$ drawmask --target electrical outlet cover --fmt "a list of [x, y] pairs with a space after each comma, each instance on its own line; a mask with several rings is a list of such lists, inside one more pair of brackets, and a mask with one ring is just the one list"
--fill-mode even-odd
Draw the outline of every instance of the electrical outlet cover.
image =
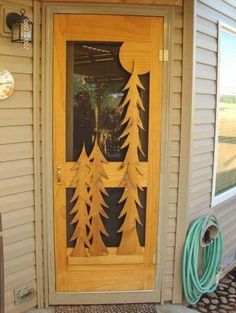
[[15, 304], [19, 304], [30, 300], [34, 297], [35, 293], [36, 293], [35, 288], [31, 282], [30, 282], [16, 288], [14, 291]]

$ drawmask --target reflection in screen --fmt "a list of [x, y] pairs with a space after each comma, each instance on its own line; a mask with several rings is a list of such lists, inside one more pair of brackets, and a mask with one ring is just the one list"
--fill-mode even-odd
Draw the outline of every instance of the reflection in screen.
[[[124, 139], [118, 139], [122, 131], [121, 121], [124, 113], [120, 105], [124, 96], [123, 88], [129, 78], [130, 74], [125, 71], [120, 64], [119, 59], [119, 50], [122, 43], [105, 43], [83, 42], [68, 42], [67, 47], [67, 92], [66, 115], [66, 128], [67, 136], [66, 145], [67, 161], [76, 161], [82, 149], [83, 144], [85, 144], [87, 153], [91, 152], [95, 135], [98, 136], [99, 145], [108, 161], [123, 161], [126, 150], [120, 148]], [[145, 128], [147, 131], [148, 126], [148, 97], [149, 73], [140, 77], [145, 89], [141, 91], [141, 96], [146, 108], [146, 112], [140, 111], [141, 118]], [[147, 132], [140, 129], [140, 136], [145, 156], [140, 155], [140, 161], [147, 161]]]

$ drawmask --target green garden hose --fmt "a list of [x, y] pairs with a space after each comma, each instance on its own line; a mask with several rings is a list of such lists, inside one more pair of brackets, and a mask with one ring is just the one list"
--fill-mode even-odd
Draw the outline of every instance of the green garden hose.
[[[223, 250], [223, 241], [221, 232], [220, 232], [217, 220], [215, 216], [208, 216], [206, 217], [202, 217], [193, 222], [190, 227], [186, 239], [184, 249], [182, 275], [184, 295], [189, 304], [193, 304], [197, 303], [203, 294], [208, 292], [212, 292], [216, 289], [218, 282], [217, 278], [219, 273], [222, 260]], [[208, 231], [213, 224], [217, 230], [213, 239], [209, 235]], [[202, 262], [198, 261], [201, 257], [200, 249], [202, 246]], [[201, 271], [199, 274], [199, 263], [201, 264]], [[205, 240], [205, 246], [201, 243]]]

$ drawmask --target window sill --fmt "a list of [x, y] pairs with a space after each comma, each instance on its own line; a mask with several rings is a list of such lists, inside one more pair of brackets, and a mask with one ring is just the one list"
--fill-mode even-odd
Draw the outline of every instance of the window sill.
[[211, 207], [213, 208], [221, 204], [222, 204], [228, 200], [229, 200], [235, 196], [236, 196], [236, 187], [233, 187], [233, 188], [217, 196], [213, 196], [212, 199]]

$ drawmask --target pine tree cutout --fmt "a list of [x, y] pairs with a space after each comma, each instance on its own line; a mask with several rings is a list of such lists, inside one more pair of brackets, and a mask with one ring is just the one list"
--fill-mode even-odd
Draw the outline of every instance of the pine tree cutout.
[[108, 236], [108, 234], [103, 224], [101, 216], [108, 218], [108, 217], [104, 209], [108, 207], [104, 200], [103, 195], [108, 195], [104, 187], [103, 180], [108, 178], [105, 172], [104, 167], [104, 163], [108, 163], [101, 151], [96, 137], [95, 141], [94, 146], [89, 158], [91, 164], [90, 173], [90, 189], [89, 193], [90, 199], [90, 231], [89, 238], [91, 242], [89, 251], [91, 256], [101, 256], [108, 253], [107, 249], [103, 241], [101, 234]]
[[87, 231], [87, 227], [89, 227], [89, 218], [88, 211], [87, 207], [90, 203], [88, 191], [88, 187], [89, 169], [90, 165], [88, 157], [86, 152], [84, 144], [81, 153], [77, 161], [72, 169], [76, 171], [75, 175], [73, 179], [73, 183], [76, 187], [74, 194], [70, 202], [74, 202], [76, 199], [76, 202], [70, 213], [71, 214], [76, 213], [71, 223], [76, 225], [71, 241], [76, 240], [76, 244], [72, 251], [71, 256], [83, 257], [87, 255], [87, 248], [89, 245], [89, 243]]
[[121, 185], [124, 186], [124, 191], [119, 203], [126, 201], [118, 218], [124, 217], [124, 221], [118, 232], [122, 232], [121, 241], [116, 254], [126, 255], [142, 254], [142, 250], [140, 244], [137, 232], [137, 228], [136, 223], [138, 222], [141, 226], [141, 223], [137, 207], [138, 204], [142, 208], [139, 197], [138, 191], [142, 189], [140, 183], [140, 177], [143, 175], [139, 166], [140, 160], [139, 162], [138, 150], [143, 154], [143, 152], [139, 134], [139, 129], [144, 129], [140, 116], [139, 110], [145, 110], [140, 96], [139, 89], [144, 89], [144, 88], [140, 81], [136, 71], [135, 64], [134, 64], [132, 73], [128, 82], [123, 90], [128, 92], [121, 106], [123, 109], [127, 108], [125, 116], [121, 124], [126, 126], [120, 137], [121, 138], [126, 138], [121, 148], [127, 148], [127, 153], [121, 167], [125, 169], [125, 173]]

